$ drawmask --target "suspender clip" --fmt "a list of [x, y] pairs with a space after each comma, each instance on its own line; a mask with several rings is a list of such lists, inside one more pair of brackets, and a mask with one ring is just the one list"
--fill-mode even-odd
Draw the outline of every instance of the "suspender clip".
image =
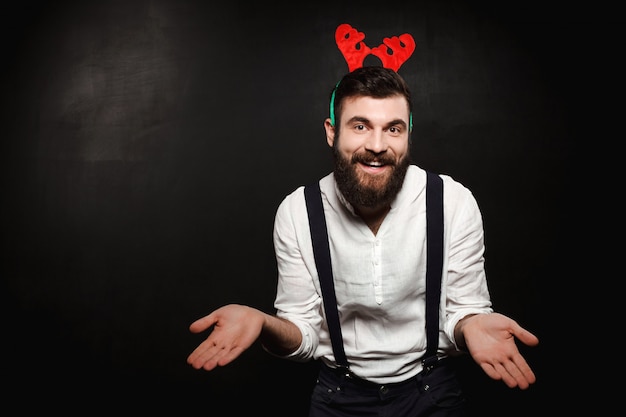
[[422, 360], [423, 370], [424, 374], [426, 375], [430, 373], [435, 367], [438, 363], [440, 358], [436, 355], [434, 355], [429, 357]]

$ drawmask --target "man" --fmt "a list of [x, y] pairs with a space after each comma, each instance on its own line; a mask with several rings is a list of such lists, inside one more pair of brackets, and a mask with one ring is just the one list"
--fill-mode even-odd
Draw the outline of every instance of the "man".
[[[300, 187], [286, 197], [277, 210], [274, 228], [274, 241], [279, 273], [274, 317], [248, 306], [226, 305], [191, 324], [190, 330], [196, 334], [214, 326], [212, 332], [188, 357], [188, 363], [197, 369], [211, 370], [230, 363], [257, 340], [272, 354], [297, 361], [320, 359], [320, 373], [311, 398], [310, 416], [464, 416], [464, 396], [446, 357], [466, 350], [488, 375], [512, 388], [527, 389], [535, 380], [535, 375], [516, 347], [515, 338], [530, 346], [536, 345], [539, 339], [511, 319], [492, 310], [485, 274], [482, 218], [477, 203], [469, 190], [445, 174], [439, 176], [443, 181], [443, 268], [435, 365], [424, 366], [427, 345], [426, 324], [426, 172], [410, 162], [410, 135], [412, 127], [412, 108], [410, 92], [404, 80], [393, 69], [371, 66], [356, 69], [345, 75], [332, 92], [330, 117], [324, 121], [327, 141], [333, 152], [336, 169], [319, 181], [328, 235], [336, 300], [332, 305], [325, 305], [315, 259], [304, 189]], [[347, 365], [336, 354], [338, 346], [332, 344], [327, 311], [329, 307], [337, 309]]]

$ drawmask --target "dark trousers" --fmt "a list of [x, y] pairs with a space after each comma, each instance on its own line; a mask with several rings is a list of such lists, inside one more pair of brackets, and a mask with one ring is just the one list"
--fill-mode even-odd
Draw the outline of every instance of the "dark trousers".
[[330, 368], [321, 364], [318, 379], [312, 393], [309, 417], [430, 417], [466, 417], [465, 400], [461, 386], [452, 367], [444, 359], [430, 371], [425, 371], [406, 381], [398, 383], [383, 385], [373, 383]]

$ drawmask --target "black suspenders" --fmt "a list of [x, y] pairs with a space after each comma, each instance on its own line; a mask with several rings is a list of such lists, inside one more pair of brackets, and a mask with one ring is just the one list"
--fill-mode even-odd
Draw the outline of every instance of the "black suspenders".
[[322, 295], [322, 300], [326, 315], [327, 322], [329, 329], [333, 351], [337, 363], [340, 367], [349, 368], [348, 363], [345, 355], [334, 287], [329, 245], [328, 240], [326, 223], [320, 189], [319, 182], [304, 187], [305, 196], [307, 207], [315, 260], [319, 278]]
[[[423, 358], [424, 369], [429, 371], [438, 359], [437, 354], [439, 330], [439, 302], [441, 291], [441, 276], [443, 268], [443, 181], [439, 175], [427, 171], [426, 204], [427, 236], [426, 308], [425, 316], [426, 322], [427, 350]], [[304, 190], [308, 213], [315, 261], [320, 281], [323, 305], [325, 310], [334, 355], [338, 365], [345, 368], [349, 366], [344, 350], [333, 280], [331, 261], [327, 230], [319, 184], [316, 182], [306, 186]]]
[[436, 364], [438, 359], [437, 355], [439, 331], [439, 305], [441, 290], [441, 284], [443, 268], [443, 227], [444, 223], [443, 212], [443, 181], [439, 175], [427, 171], [426, 202], [427, 243], [426, 300], [426, 310], [425, 314], [426, 324], [427, 348], [423, 360], [424, 368], [428, 371]]

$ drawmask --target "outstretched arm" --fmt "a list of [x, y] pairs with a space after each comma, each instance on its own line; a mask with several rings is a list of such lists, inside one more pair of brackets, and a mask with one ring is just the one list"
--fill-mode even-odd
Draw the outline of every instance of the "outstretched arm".
[[207, 330], [213, 326], [211, 333], [187, 358], [187, 362], [196, 369], [204, 369], [209, 371], [218, 366], [225, 366], [234, 360], [244, 351], [259, 339], [269, 351], [281, 355], [285, 355], [296, 350], [301, 342], [301, 334], [298, 328], [289, 321], [270, 315], [248, 306], [231, 304], [216, 309], [208, 315], [193, 322], [190, 326], [190, 332], [199, 333]]
[[472, 315], [464, 318], [455, 326], [455, 338], [458, 346], [467, 349], [474, 360], [488, 376], [496, 380], [501, 380], [510, 388], [518, 387], [525, 390], [536, 381], [535, 374], [517, 348], [515, 337], [528, 346], [536, 346], [540, 342], [535, 335], [523, 328], [516, 322], [508, 317], [499, 313]]

